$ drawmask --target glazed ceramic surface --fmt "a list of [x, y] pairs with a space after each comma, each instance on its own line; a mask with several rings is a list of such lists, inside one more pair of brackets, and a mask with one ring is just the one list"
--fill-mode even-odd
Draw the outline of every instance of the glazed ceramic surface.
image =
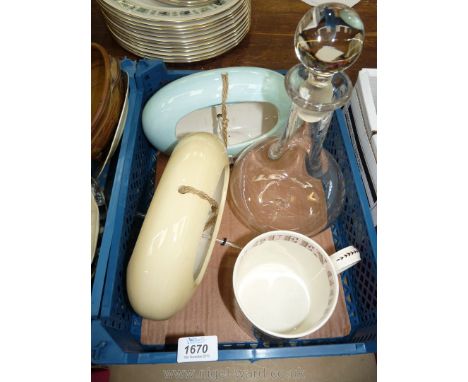
[[187, 76], [168, 84], [152, 96], [144, 108], [142, 118], [143, 129], [148, 139], [158, 150], [170, 154], [178, 139], [188, 132], [203, 131], [218, 134], [220, 107], [222, 96], [222, 81], [221, 74], [227, 73], [229, 81], [227, 100], [228, 136], [228, 154], [235, 157], [247, 146], [266, 137], [280, 134], [286, 125], [291, 102], [284, 88], [284, 76], [274, 71], [261, 68], [249, 67], [233, 67], [206, 71]]
[[251, 22], [251, 9], [250, 0], [238, 0], [194, 1], [189, 4], [185, 1], [176, 1], [180, 4], [168, 4], [168, 1], [162, 2], [155, 0], [98, 0], [105, 21], [109, 30], [118, 43], [127, 50], [143, 57], [161, 59], [167, 62], [191, 62], [209, 59], [225, 52], [239, 44], [249, 31]]
[[[127, 269], [127, 289], [130, 302], [135, 311], [144, 318], [156, 320], [166, 320], [184, 307], [201, 281], [209, 260], [219, 227], [226, 197], [229, 175], [229, 164], [225, 147], [221, 140], [212, 134], [204, 133], [195, 133], [182, 138], [171, 155], [152, 200], [139, 235]], [[216, 220], [212, 227], [204, 228], [212, 213], [210, 202], [196, 194], [179, 192], [181, 186], [189, 186], [201, 191], [216, 201], [218, 205]]]
[[[337, 304], [339, 291], [338, 274], [360, 261], [359, 252], [353, 247], [347, 247], [330, 256], [312, 239], [292, 231], [271, 231], [256, 237], [245, 246], [237, 258], [233, 273], [233, 288], [237, 304], [236, 309], [240, 309], [247, 320], [262, 332], [276, 338], [298, 338], [314, 332], [324, 325], [331, 316]], [[246, 328], [244, 323], [240, 322], [241, 327]], [[235, 313], [237, 319], [242, 316]]]

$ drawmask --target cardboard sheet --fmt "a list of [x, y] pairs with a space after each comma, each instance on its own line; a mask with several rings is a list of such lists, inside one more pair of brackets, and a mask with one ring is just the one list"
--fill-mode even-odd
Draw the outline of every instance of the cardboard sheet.
[[[255, 341], [255, 339], [241, 329], [236, 322], [233, 316], [234, 295], [232, 285], [232, 274], [235, 261], [239, 251], [230, 247], [215, 244], [208, 267], [202, 282], [185, 308], [170, 319], [165, 321], [143, 320], [141, 332], [141, 344], [176, 344], [179, 337], [209, 335], [217, 335], [219, 343], [228, 342], [242, 342]], [[340, 279], [340, 294], [337, 306], [330, 320], [318, 331], [304, 338], [325, 338], [340, 337], [348, 335], [351, 328]], [[228, 200], [224, 211], [221, 225], [217, 238], [225, 239], [242, 246], [257, 235], [240, 223], [232, 211]], [[335, 252], [331, 231], [327, 230], [313, 238], [330, 254]], [[167, 156], [159, 155], [156, 177], [160, 177], [167, 160]]]

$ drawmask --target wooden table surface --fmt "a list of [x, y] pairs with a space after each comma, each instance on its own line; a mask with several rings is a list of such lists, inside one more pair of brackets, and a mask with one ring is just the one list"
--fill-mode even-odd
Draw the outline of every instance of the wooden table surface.
[[[272, 69], [288, 69], [298, 63], [293, 47], [293, 37], [297, 24], [310, 6], [300, 0], [251, 0], [252, 8], [252, 23], [249, 33], [238, 46], [216, 58], [189, 64], [166, 64], [169, 69], [190, 69], [194, 70], [211, 69], [232, 66], [254, 66]], [[358, 11], [365, 25], [365, 39], [363, 51], [357, 62], [346, 71], [354, 83], [361, 68], [377, 68], [377, 7], [376, 0], [361, 0], [354, 8]], [[91, 0], [91, 35], [92, 41], [99, 43], [107, 49], [111, 55], [121, 58], [125, 56], [134, 59], [138, 57], [119, 46], [107, 29], [96, 0]]]

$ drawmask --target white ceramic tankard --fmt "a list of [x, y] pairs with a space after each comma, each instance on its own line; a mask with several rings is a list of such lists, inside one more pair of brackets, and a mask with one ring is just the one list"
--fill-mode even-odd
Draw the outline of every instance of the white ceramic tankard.
[[268, 337], [289, 339], [303, 337], [316, 331], [326, 323], [333, 313], [337, 304], [339, 292], [338, 274], [360, 262], [360, 255], [357, 249], [351, 246], [343, 249], [329, 256], [320, 245], [308, 237], [292, 231], [271, 231], [260, 235], [252, 240], [243, 248], [236, 261], [233, 273], [233, 287], [236, 301], [234, 315], [239, 324], [248, 334], [253, 335], [260, 332]]

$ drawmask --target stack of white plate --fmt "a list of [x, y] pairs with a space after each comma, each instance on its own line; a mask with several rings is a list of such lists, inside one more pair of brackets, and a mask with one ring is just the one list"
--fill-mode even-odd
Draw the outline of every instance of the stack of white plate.
[[205, 60], [219, 55], [238, 45], [250, 29], [251, 9], [250, 0], [101, 0], [97, 0], [100, 6], [107, 25], [110, 31], [119, 44], [127, 50], [141, 57], [156, 58], [169, 62], [191, 62]]

